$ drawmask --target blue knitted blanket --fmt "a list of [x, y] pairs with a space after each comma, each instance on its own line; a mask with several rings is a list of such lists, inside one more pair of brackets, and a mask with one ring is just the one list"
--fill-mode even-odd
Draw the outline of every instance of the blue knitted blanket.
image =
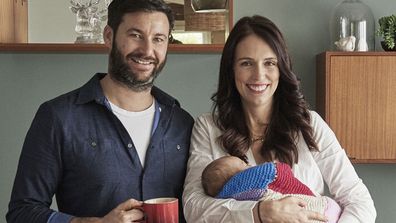
[[247, 169], [235, 175], [224, 185], [222, 189], [216, 197], [217, 198], [224, 198], [222, 199], [232, 198], [238, 200], [259, 200], [263, 196], [267, 189], [269, 184], [275, 180], [276, 176], [276, 165], [272, 162], [269, 162], [253, 167]]

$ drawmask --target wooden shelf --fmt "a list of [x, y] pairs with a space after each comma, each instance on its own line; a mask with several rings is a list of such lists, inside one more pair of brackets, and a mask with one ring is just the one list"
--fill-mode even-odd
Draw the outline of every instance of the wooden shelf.
[[350, 161], [354, 164], [394, 164], [396, 163], [396, 159], [350, 159]]
[[[108, 49], [102, 44], [85, 44], [63, 43], [50, 44], [34, 43], [0, 43], [0, 52], [47, 52], [70, 53], [107, 53]], [[223, 48], [223, 44], [185, 44], [187, 45], [179, 44], [170, 44], [168, 49], [169, 53], [221, 53]]]
[[[0, 10], [2, 14], [0, 17], [0, 52], [8, 52], [13, 53], [17, 52], [28, 53], [89, 53], [107, 53], [108, 49], [102, 44], [85, 44], [63, 43], [26, 43], [28, 40], [28, 1], [24, 0], [8, 0], [3, 3], [5, 4], [0, 4], [2, 6]], [[218, 54], [222, 52], [224, 44], [170, 44], [168, 51], [170, 53], [189, 53], [193, 54], [200, 53], [216, 53]], [[228, 16], [226, 16], [227, 22], [225, 22], [226, 26], [225, 28], [228, 33], [230, 31], [233, 23], [233, 0], [228, 1]]]
[[342, 56], [394, 56], [396, 55], [396, 51], [377, 51], [359, 52], [350, 52], [332, 51], [327, 51], [317, 55], [317, 57]]

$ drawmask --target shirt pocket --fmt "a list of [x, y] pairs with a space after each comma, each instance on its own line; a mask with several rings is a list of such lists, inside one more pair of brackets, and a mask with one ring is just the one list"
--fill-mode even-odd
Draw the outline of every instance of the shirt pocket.
[[73, 151], [72, 161], [75, 165], [71, 168], [72, 176], [76, 177], [76, 180], [80, 181], [84, 178], [83, 183], [90, 185], [101, 185], [118, 184], [120, 177], [119, 161], [118, 156], [119, 152], [117, 150], [121, 149], [114, 140], [107, 138], [100, 138], [94, 139], [90, 138], [74, 139], [72, 151]]
[[183, 185], [186, 171], [186, 167], [188, 156], [189, 151], [189, 147], [188, 143], [179, 142], [176, 140], [163, 140], [162, 145], [165, 157], [165, 178], [167, 183], [181, 186]]

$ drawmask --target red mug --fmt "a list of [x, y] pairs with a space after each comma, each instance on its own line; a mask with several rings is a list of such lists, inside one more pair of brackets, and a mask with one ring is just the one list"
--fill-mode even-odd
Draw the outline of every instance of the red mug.
[[156, 198], [144, 201], [143, 204], [143, 208], [145, 215], [145, 222], [148, 223], [178, 223], [179, 216], [178, 215], [178, 199], [176, 198], [165, 197], [163, 198]]

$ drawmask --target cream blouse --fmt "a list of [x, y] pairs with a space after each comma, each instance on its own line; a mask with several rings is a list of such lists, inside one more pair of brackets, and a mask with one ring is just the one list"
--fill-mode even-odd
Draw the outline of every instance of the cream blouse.
[[[315, 112], [311, 110], [311, 123], [314, 133], [313, 137], [319, 147], [319, 152], [310, 152], [301, 134], [298, 136], [297, 143], [299, 158], [298, 164], [294, 164], [292, 168], [295, 177], [308, 186], [312, 191], [318, 195], [323, 195], [324, 191], [324, 181], [327, 184], [331, 195], [340, 205], [344, 209], [338, 223], [357, 223], [361, 222], [370, 223], [374, 223], [376, 218], [376, 212], [372, 198], [368, 190], [356, 173], [344, 150], [341, 147], [334, 133], [319, 115]], [[201, 175], [204, 168], [212, 161], [227, 154], [216, 141], [217, 137], [221, 134], [220, 130], [216, 127], [210, 114], [205, 114], [198, 117], [194, 126], [191, 139], [190, 154], [187, 171], [183, 196], [184, 214], [187, 221], [193, 223], [203, 222], [207, 223], [228, 222], [226, 223], [254, 222], [252, 211], [257, 201], [237, 201], [233, 199], [216, 199], [206, 195], [203, 190], [201, 183]], [[247, 154], [249, 164], [256, 165], [252, 152], [249, 150]]]

